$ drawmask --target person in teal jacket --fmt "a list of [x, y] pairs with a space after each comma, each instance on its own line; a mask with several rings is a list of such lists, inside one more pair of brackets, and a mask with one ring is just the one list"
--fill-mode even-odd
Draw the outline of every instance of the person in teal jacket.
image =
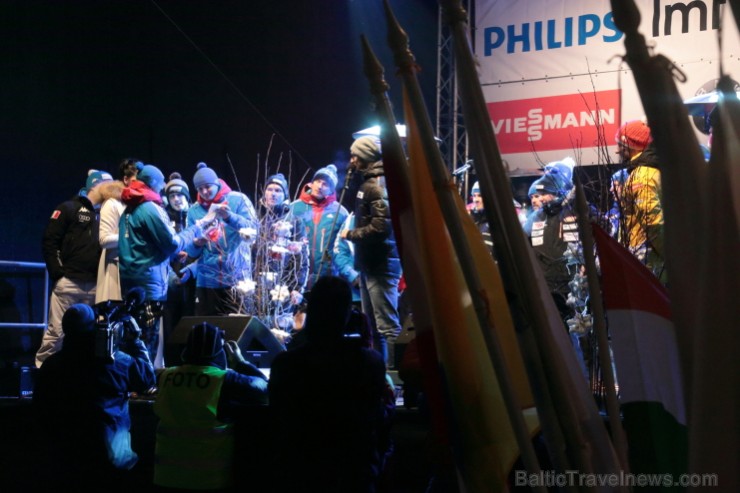
[[205, 218], [210, 212], [216, 215], [215, 227], [210, 229], [207, 242], [203, 245], [192, 245], [186, 250], [189, 256], [198, 259], [196, 277], [196, 305], [195, 312], [197, 316], [220, 315], [241, 313], [244, 297], [253, 295], [254, 287], [252, 280], [251, 245], [258, 235], [259, 222], [253, 204], [245, 194], [234, 191], [210, 168], [204, 163], [199, 163], [193, 179], [194, 188], [198, 191], [196, 202], [190, 209], [188, 215], [188, 226], [192, 225]]
[[320, 276], [337, 275], [337, 268], [332, 255], [334, 244], [337, 236], [349, 214], [347, 210], [337, 201], [335, 190], [338, 182], [336, 165], [331, 164], [316, 171], [311, 182], [304, 187], [298, 199], [290, 204], [290, 211], [287, 220], [296, 221], [303, 225], [305, 236], [309, 249], [309, 275], [307, 286], [309, 290]]
[[122, 191], [121, 200], [126, 206], [119, 223], [119, 266], [122, 291], [127, 292], [135, 287], [144, 288], [146, 295], [146, 305], [145, 315], [138, 320], [142, 330], [142, 337], [150, 352], [150, 357], [154, 360], [157, 353], [159, 320], [167, 293], [171, 258], [194, 242], [202, 242], [203, 230], [201, 225], [212, 220], [213, 215], [198, 222], [193, 222], [190, 227], [178, 234], [174, 231], [163, 207], [160, 193], [165, 183], [163, 173], [154, 165], [145, 165], [139, 173], [138, 178]]

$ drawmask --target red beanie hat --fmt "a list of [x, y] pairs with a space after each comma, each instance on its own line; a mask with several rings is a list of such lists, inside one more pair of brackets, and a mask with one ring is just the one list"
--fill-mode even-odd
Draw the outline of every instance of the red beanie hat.
[[621, 126], [615, 135], [615, 139], [618, 144], [620, 143], [632, 149], [639, 150], [643, 150], [652, 141], [650, 129], [647, 124], [639, 120], [634, 120], [626, 123]]

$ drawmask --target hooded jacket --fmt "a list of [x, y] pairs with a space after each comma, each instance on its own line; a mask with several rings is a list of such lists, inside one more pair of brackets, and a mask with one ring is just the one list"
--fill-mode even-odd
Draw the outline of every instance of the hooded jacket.
[[120, 181], [110, 181], [100, 185], [100, 191], [103, 201], [100, 210], [99, 243], [102, 250], [98, 267], [96, 295], [96, 303], [111, 300], [123, 300], [120, 284], [118, 238], [120, 218], [126, 208], [121, 201], [121, 195], [125, 185]]
[[657, 157], [652, 146], [648, 146], [645, 150], [628, 164], [632, 170], [625, 183], [622, 196], [625, 224], [628, 234], [629, 246], [634, 249], [646, 243], [662, 257], [662, 239], [663, 217], [661, 201], [661, 180]]
[[363, 178], [363, 182], [359, 188], [355, 205], [355, 228], [347, 232], [347, 239], [355, 244], [355, 269], [366, 274], [391, 276], [400, 279], [401, 271], [400, 260], [392, 227], [382, 161], [376, 161], [359, 170]]
[[162, 301], [166, 299], [170, 257], [184, 248], [186, 243], [190, 243], [200, 228], [194, 227], [184, 231], [179, 236], [171, 227], [166, 213], [161, 205], [161, 199], [158, 194], [139, 181], [135, 181], [122, 191], [122, 200], [126, 207], [119, 224], [120, 275], [122, 284], [126, 286], [142, 286], [146, 291], [147, 301]]

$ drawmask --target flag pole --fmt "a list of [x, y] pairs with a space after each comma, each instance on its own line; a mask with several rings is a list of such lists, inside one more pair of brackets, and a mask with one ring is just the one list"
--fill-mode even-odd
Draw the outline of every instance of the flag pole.
[[580, 369], [573, 350], [540, 271], [514, 210], [513, 197], [497, 145], [490, 117], [476, 71], [476, 63], [465, 32], [467, 15], [459, 0], [440, 0], [453, 35], [460, 94], [468, 134], [476, 162], [481, 164], [477, 169], [488, 220], [494, 235], [494, 246], [500, 254], [501, 269], [508, 272], [507, 278], [516, 293], [520, 293], [521, 312], [535, 333], [534, 338], [544, 366], [551, 393], [559, 397], [551, 401], [557, 410], [556, 417], [563, 428], [568, 450], [581, 471], [610, 473], [618, 471], [618, 459]]
[[579, 234], [582, 245], [589, 292], [589, 302], [594, 322], [593, 329], [597, 336], [599, 361], [606, 389], [607, 410], [611, 431], [612, 440], [623, 471], [629, 472], [628, 448], [626, 436], [620, 415], [619, 402], [616, 393], [615, 380], [606, 326], [603, 301], [594, 253], [594, 241], [588, 216], [589, 209], [580, 178], [576, 173], [576, 205]]
[[[699, 238], [687, 237], [686, 231], [703, 231], [701, 216], [706, 206], [706, 165], [695, 135], [688, 118], [688, 114], [672, 77], [681, 75], [671, 61], [660, 55], [650, 56], [644, 36], [639, 33], [640, 14], [633, 0], [611, 1], [615, 25], [625, 34], [626, 60], [631, 68], [661, 164], [661, 184], [663, 191], [662, 204], [665, 222], [665, 256], [672, 306], [675, 311], [674, 322], [677, 332], [683, 375], [692, 375], [693, 359], [692, 354], [695, 342], [696, 327], [701, 324], [696, 308], [696, 273], [694, 269], [686, 268], [687, 264], [697, 267], [701, 264], [703, 254]], [[684, 383], [687, 400], [691, 401], [691, 378], [686, 378]]]
[[[488, 354], [496, 375], [515, 437], [525, 466], [530, 473], [536, 473], [541, 470], [529, 435], [529, 431], [523, 416], [521, 401], [514, 389], [501, 347], [497, 332], [490, 322], [487, 304], [482, 295], [484, 290], [472, 260], [472, 255], [454, 202], [456, 189], [450, 182], [436, 142], [416, 76], [416, 65], [414, 57], [409, 48], [408, 37], [399, 24], [390, 7], [388, 0], [384, 0], [389, 32], [388, 40], [401, 77], [419, 126], [420, 140], [422, 144], [435, 191], [450, 237], [471, 296], [478, 322], [482, 331]], [[535, 491], [546, 491], [541, 487], [533, 487]]]
[[[410, 195], [409, 186], [408, 165], [403, 147], [396, 126], [396, 122], [387, 93], [389, 86], [384, 78], [384, 70], [371, 48], [364, 34], [361, 38], [362, 45], [364, 73], [370, 84], [370, 92], [374, 96], [381, 125], [381, 137], [385, 174], [389, 177], [387, 185], [392, 206], [391, 212], [394, 230], [403, 268], [407, 279], [422, 279], [419, 268], [414, 259], [405, 258], [405, 235], [416, 235], [416, 229], [408, 205]], [[443, 394], [443, 386], [439, 372], [431, 321], [427, 315], [424, 298], [414, 289], [408, 289], [414, 316], [415, 327], [424, 386], [427, 395], [434, 432], [442, 443], [450, 440]]]

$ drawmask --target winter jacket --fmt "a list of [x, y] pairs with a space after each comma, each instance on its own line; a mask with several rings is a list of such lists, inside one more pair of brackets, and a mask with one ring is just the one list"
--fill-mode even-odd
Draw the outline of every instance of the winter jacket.
[[578, 243], [579, 239], [576, 216], [569, 207], [563, 208], [560, 201], [552, 201], [533, 213], [531, 224], [530, 240], [536, 256], [542, 266], [546, 282], [551, 291], [558, 293], [566, 298], [570, 290], [568, 285], [574, 274], [569, 272], [567, 260], [565, 253], [569, 243]]
[[52, 280], [56, 281], [63, 277], [76, 281], [96, 281], [98, 266], [101, 250], [98, 239], [99, 231], [99, 220], [98, 213], [88, 198], [81, 196], [76, 196], [71, 199], [59, 204], [53, 212], [44, 232], [42, 247], [43, 257]]
[[166, 297], [170, 257], [181, 250], [199, 233], [199, 227], [190, 228], [177, 235], [171, 226], [158, 195], [141, 182], [135, 181], [122, 193], [122, 201], [127, 206], [120, 220], [119, 229], [120, 275], [123, 286], [139, 286], [145, 288], [147, 301], [164, 301]]
[[118, 235], [120, 218], [125, 208], [120, 199], [124, 184], [119, 181], [111, 181], [100, 185], [100, 191], [104, 199], [100, 211], [99, 241], [102, 251], [98, 267], [96, 294], [96, 303], [112, 300], [122, 300], [123, 296], [121, 291], [119, 267]]
[[83, 464], [88, 471], [96, 468], [98, 464], [108, 464], [119, 469], [130, 469], [137, 461], [137, 454], [131, 449], [130, 420], [128, 397], [129, 392], [144, 393], [156, 385], [155, 373], [142, 340], [128, 341], [123, 343], [110, 361], [95, 356], [95, 332], [74, 337], [65, 337], [62, 350], [50, 356], [45, 360], [36, 377], [33, 398], [33, 406], [38, 418], [39, 434], [44, 440], [43, 448], [61, 463], [72, 461], [76, 464]]
[[628, 233], [629, 248], [635, 249], [646, 243], [661, 256], [663, 252], [663, 217], [661, 201], [661, 179], [656, 156], [652, 147], [649, 147], [629, 163], [632, 170], [625, 183], [622, 196], [624, 215], [624, 223]]
[[213, 201], [207, 203], [198, 195], [198, 201], [188, 210], [187, 223], [190, 227], [207, 214], [211, 204], [227, 204], [229, 209], [228, 219], [219, 219], [216, 229], [210, 234], [210, 239], [203, 248], [190, 244], [186, 250], [190, 257], [198, 258], [197, 276], [196, 285], [200, 288], [229, 288], [235, 286], [240, 280], [251, 279], [251, 244], [239, 234], [240, 229], [251, 228], [258, 232], [259, 225], [253, 204], [246, 195], [239, 192], [233, 192], [224, 181], [220, 179], [220, 189]]
[[400, 278], [401, 272], [400, 260], [392, 227], [382, 161], [377, 161], [360, 170], [364, 181], [359, 188], [355, 205], [355, 227], [347, 233], [346, 238], [355, 244], [355, 269], [360, 272], [375, 275], [383, 275]]
[[217, 361], [225, 355], [221, 354], [210, 362], [205, 361], [200, 364], [186, 364], [166, 369], [159, 377], [158, 394], [153, 409], [159, 420], [157, 431], [155, 455], [154, 483], [163, 486], [188, 489], [207, 489], [226, 488], [232, 484], [233, 476], [232, 468], [235, 442], [233, 423], [245, 407], [267, 405], [267, 380], [257, 368], [243, 361], [237, 370], [227, 369]]
[[308, 191], [304, 189], [299, 198], [290, 205], [290, 211], [286, 219], [290, 221], [296, 221], [303, 226], [305, 236], [309, 249], [309, 288], [318, 277], [320, 271], [321, 275], [336, 275], [336, 267], [333, 260], [322, 266], [322, 258], [324, 251], [328, 246], [331, 255], [336, 237], [348, 215], [348, 211], [336, 201], [336, 195], [332, 194], [320, 203], [314, 200]]

